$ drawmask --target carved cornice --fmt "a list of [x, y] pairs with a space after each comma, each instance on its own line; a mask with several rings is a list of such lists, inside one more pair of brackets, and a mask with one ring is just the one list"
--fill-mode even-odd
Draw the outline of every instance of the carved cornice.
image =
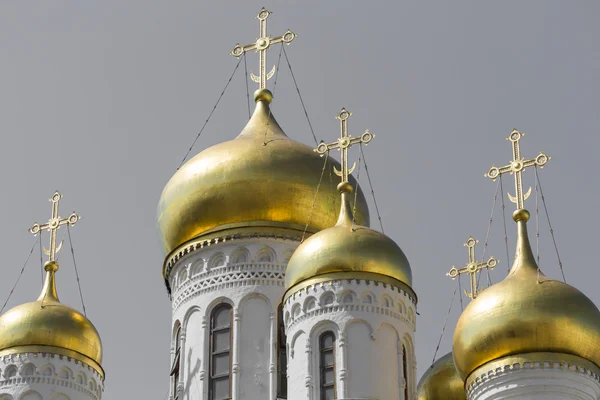
[[283, 286], [284, 282], [285, 264], [261, 263], [247, 263], [230, 266], [215, 267], [209, 271], [199, 273], [191, 277], [177, 289], [174, 295], [172, 306], [173, 311], [177, 310], [182, 304], [199, 295], [226, 288], [239, 287], [249, 285], [258, 285]]
[[594, 364], [589, 361], [579, 357], [567, 354], [557, 353], [530, 353], [526, 354], [513, 356], [508, 356], [486, 364], [475, 370], [467, 379], [465, 383], [466, 391], [469, 398], [472, 392], [477, 391], [488, 385], [493, 381], [501, 378], [520, 370], [535, 370], [543, 369], [566, 370], [588, 376], [600, 384], [600, 369]]

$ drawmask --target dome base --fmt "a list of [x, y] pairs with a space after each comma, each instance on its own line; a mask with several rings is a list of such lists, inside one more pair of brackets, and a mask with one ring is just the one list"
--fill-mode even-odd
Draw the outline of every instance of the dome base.
[[591, 362], [579, 357], [567, 354], [557, 353], [531, 353], [513, 356], [508, 356], [486, 364], [478, 368], [466, 380], [467, 396], [468, 400], [497, 400], [523, 398], [535, 400], [539, 399], [576, 400], [584, 399], [595, 400], [600, 397], [600, 368]]
[[0, 358], [13, 355], [30, 353], [39, 354], [47, 354], [63, 356], [80, 362], [86, 365], [97, 373], [103, 382], [106, 375], [101, 365], [92, 359], [78, 352], [59, 347], [38, 345], [31, 345], [29, 346], [18, 346], [5, 349], [0, 351]]

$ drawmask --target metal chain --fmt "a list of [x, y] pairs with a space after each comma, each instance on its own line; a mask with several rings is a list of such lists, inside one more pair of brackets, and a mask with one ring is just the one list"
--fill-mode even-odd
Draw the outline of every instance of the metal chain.
[[536, 164], [535, 170], [537, 183], [538, 183], [541, 197], [547, 218], [548, 224], [555, 249], [557, 256], [558, 261], [563, 280], [566, 284], [566, 280], [561, 259], [555, 238], [554, 231], [551, 224], [548, 209], [545, 201], [545, 197], [543, 193], [541, 182], [539, 178], [537, 170], [538, 169]]
[[39, 234], [39, 244], [40, 262], [41, 282], [41, 287], [43, 287], [44, 283], [44, 276], [43, 257], [43, 253], [42, 248], [43, 250], [42, 239], [42, 232], [44, 231], [40, 231]]
[[[497, 198], [498, 190], [499, 192], [500, 181], [498, 181], [495, 193], [493, 199], [493, 203], [486, 235], [483, 248], [481, 261], [485, 261], [488, 244], [489, 237], [493, 221], [493, 217], [494, 215]], [[488, 288], [492, 283], [489, 268], [485, 268], [487, 273], [488, 283]], [[481, 277], [482, 270], [480, 270], [478, 277], [478, 288], [479, 290], [480, 275]]]
[[460, 279], [459, 279], [453, 293], [449, 308], [445, 318], [444, 324], [442, 329], [438, 343], [435, 350], [431, 365], [432, 366], [434, 365], [441, 343], [447, 325], [448, 319], [451, 313], [452, 308], [456, 294], [457, 290], [459, 286]]
[[507, 228], [506, 219], [505, 207], [504, 196], [503, 186], [502, 175], [500, 175], [500, 182], [502, 210], [503, 215], [504, 229], [504, 236], [506, 252], [507, 260], [507, 264], [508, 272], [510, 273], [511, 264], [510, 262], [508, 244]]
[[243, 59], [244, 57], [245, 77], [245, 82], [247, 93], [247, 100], [248, 110], [249, 120], [251, 117], [251, 111], [250, 98], [249, 89], [248, 76], [247, 61], [246, 56], [247, 52], [244, 52]]
[[1, 309], [0, 310], [0, 315], [3, 313], [10, 299], [20, 280], [22, 276], [30, 258], [33, 252], [38, 240], [39, 239], [35, 238], [33, 245], [22, 267], [19, 275], [15, 283], [10, 291], [8, 296]]
[[[58, 243], [62, 244], [64, 241], [66, 234], [67, 233], [63, 230], [62, 234], [62, 238], [61, 239]], [[58, 262], [60, 258], [61, 252], [57, 251], [56, 254], [56, 261]]]
[[283, 41], [281, 44], [280, 51], [278, 57], [277, 68], [276, 66], [275, 76], [272, 95], [273, 97], [274, 99], [275, 97], [276, 88], [278, 77], [278, 75], [280, 67], [281, 57], [283, 49]]
[[301, 243], [303, 243], [312, 215], [316, 202], [320, 187], [323, 179], [324, 173], [326, 168], [329, 155], [329, 151], [328, 150], [325, 154], [324, 162], [320, 177], [313, 200], [312, 204], [306, 224], [303, 233], [301, 240]]
[[352, 220], [351, 229], [353, 229], [354, 228], [356, 212], [357, 197], [358, 191], [358, 184], [360, 177], [362, 159], [359, 155], [358, 163], [357, 178], [356, 176], [357, 187], [354, 194], [354, 198], [352, 212]]
[[462, 295], [463, 293], [461, 281], [461, 277], [459, 275], [458, 279], [458, 283], [460, 294], [459, 292], [459, 297], [461, 308], [461, 312], [464, 311], [463, 299]]
[[210, 119], [217, 107], [229, 85], [239, 66], [242, 60], [241, 56], [225, 86], [208, 116], [201, 129], [192, 143], [187, 152], [183, 158], [177, 170], [179, 170], [186, 160], [203, 131], [207, 125]]
[[82, 304], [84, 315], [85, 316], [87, 317], [85, 304], [84, 301], [81, 287], [80, 280], [76, 263], [73, 245], [70, 230], [70, 224], [66, 224], [67, 226], [67, 231], [69, 239], [70, 247], [74, 266], [76, 275], [76, 278], [78, 286], [80, 297]]
[[383, 233], [385, 233], [383, 225], [381, 216], [379, 210], [378, 205], [372, 183], [366, 159], [363, 150], [363, 144], [361, 141], [360, 146], [360, 151], [365, 165], [365, 169], [370, 187], [378, 219], [380, 224], [382, 234]]
[[318, 141], [315, 134], [309, 117], [304, 103], [298, 87], [297, 82], [295, 77], [286, 51], [284, 47], [282, 46], [285, 57], [294, 83], [301, 103], [311, 131], [315, 144], [316, 145], [318, 145]]

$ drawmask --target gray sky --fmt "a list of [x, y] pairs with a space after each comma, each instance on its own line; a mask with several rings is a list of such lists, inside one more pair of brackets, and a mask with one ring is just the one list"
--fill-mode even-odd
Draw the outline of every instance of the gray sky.
[[[290, 28], [299, 35], [287, 51], [318, 139], [333, 140], [339, 135], [335, 115], [343, 105], [354, 113], [349, 130], [355, 136], [368, 127], [377, 136], [365, 152], [386, 232], [402, 247], [411, 262], [420, 311], [416, 336], [419, 377], [431, 361], [455, 285], [444, 275], [452, 265], [463, 266], [467, 252], [462, 245], [471, 234], [481, 240], [476, 256], [481, 256], [496, 184], [483, 176], [491, 164], [505, 165], [512, 156], [506, 137], [514, 126], [526, 133], [522, 148], [524, 157], [533, 157], [542, 150], [553, 158], [540, 174], [567, 279], [600, 305], [599, 274], [595, 259], [600, 216], [597, 211], [600, 108], [600, 3], [592, 1], [425, 2], [421, 1], [321, 2], [232, 2], [114, 0], [98, 2], [64, 1], [42, 2], [5, 1], [0, 4], [0, 134], [0, 180], [4, 189], [0, 202], [4, 215], [0, 236], [4, 257], [0, 291], [2, 303], [16, 278], [34, 240], [26, 230], [34, 221], [45, 222], [51, 213], [48, 199], [56, 188], [63, 191], [62, 216], [75, 209], [84, 217], [72, 231], [88, 314], [101, 333], [105, 349], [106, 399], [132, 398], [163, 399], [168, 389], [170, 306], [161, 278], [162, 253], [156, 229], [156, 206], [161, 192], [212, 108], [237, 61], [227, 54], [236, 43], [253, 43], [259, 27], [254, 17], [262, 5], [275, 12], [269, 20], [269, 32], [275, 36]], [[246, 90], [241, 67], [193, 152], [237, 136], [247, 120]], [[311, 145], [313, 141], [287, 66], [282, 62], [272, 110], [289, 137]], [[35, 299], [41, 282], [37, 249], [9, 306]], [[507, 262], [499, 203], [487, 253], [502, 260], [491, 276], [494, 283], [506, 276]], [[58, 282], [62, 301], [78, 307], [80, 303], [70, 253], [63, 251]], [[546, 222], [540, 221], [541, 267], [548, 276], [561, 276]], [[452, 332], [461, 308], [456, 301], [439, 355], [450, 350]], [[509, 251], [513, 257], [515, 226], [508, 219]], [[250, 55], [247, 68], [257, 73], [257, 57]], [[279, 47], [270, 52], [269, 65], [276, 64]], [[526, 206], [535, 214], [535, 190]], [[533, 173], [527, 174], [525, 184], [534, 186]], [[514, 193], [512, 180], [505, 180], [505, 188]], [[514, 205], [506, 201], [508, 218]], [[373, 227], [378, 224], [372, 203]], [[363, 169], [361, 183], [368, 188]]]

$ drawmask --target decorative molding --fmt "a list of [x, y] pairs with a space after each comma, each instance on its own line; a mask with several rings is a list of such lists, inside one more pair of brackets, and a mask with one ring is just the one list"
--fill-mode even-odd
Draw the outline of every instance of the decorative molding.
[[488, 386], [494, 381], [518, 371], [535, 370], [566, 370], [589, 377], [600, 385], [600, 376], [597, 371], [583, 367], [574, 361], [565, 361], [553, 360], [551, 356], [547, 361], [539, 360], [526, 361], [522, 360], [517, 361], [512, 357], [507, 357], [504, 363], [494, 362], [488, 367], [484, 366], [475, 371], [476, 376], [468, 379], [466, 387], [467, 397], [471, 398], [472, 394], [483, 389]]
[[60, 360], [64, 360], [72, 364], [77, 365], [86, 370], [97, 378], [98, 381], [102, 382], [103, 378], [96, 370], [87, 364], [77, 359], [63, 355], [46, 352], [29, 352], [27, 353], [17, 353], [0, 356], [0, 362], [5, 364], [35, 362], [43, 358], [49, 360], [58, 358]]
[[[68, 388], [74, 390], [87, 396], [91, 399], [99, 400], [104, 390], [103, 379], [96, 370], [81, 361], [66, 356], [49, 353], [35, 353], [20, 353], [7, 355], [0, 357], [0, 363], [5, 365], [3, 371], [13, 367], [17, 370], [16, 375], [6, 378], [0, 374], [0, 390], [4, 391], [13, 387], [19, 387], [28, 386], [32, 389], [39, 390], [40, 385], [46, 385], [61, 388]], [[23, 371], [22, 367], [29, 364], [34, 365], [34, 370], [32, 375], [22, 375]], [[64, 378], [59, 375], [66, 369], [69, 371], [69, 378]], [[68, 365], [55, 365], [52, 360], [59, 360]], [[51, 371], [51, 375], [44, 375], [43, 372], [49, 367]], [[82, 376], [86, 377], [84, 383], [79, 383], [78, 378]]]
[[247, 285], [284, 286], [284, 276], [286, 265], [282, 264], [260, 263], [248, 263], [229, 266], [227, 265], [215, 268], [209, 271], [203, 272], [191, 277], [174, 292], [172, 307], [175, 312], [182, 304], [202, 294], [227, 288], [247, 286]]
[[[357, 312], [355, 311], [374, 313], [389, 316], [406, 324], [412, 324], [405, 315], [398, 312], [393, 308], [389, 308], [381, 306], [361, 303], [357, 304], [337, 304], [322, 306], [319, 308], [311, 310], [307, 312], [301, 312], [300, 316], [294, 317], [293, 315], [286, 326], [286, 330], [290, 330], [296, 325], [301, 323], [306, 319], [321, 315], [324, 316], [328, 314], [342, 312]], [[375, 341], [375, 333], [371, 333], [371, 339]]]
[[174, 252], [167, 256], [164, 266], [164, 278], [168, 281], [171, 271], [178, 261], [185, 256], [203, 248], [218, 244], [241, 239], [255, 239], [259, 238], [263, 239], [277, 239], [281, 240], [292, 241], [299, 245], [300, 241], [300, 237], [298, 237], [298, 233], [291, 232], [288, 234], [267, 234], [247, 233], [227, 234], [207, 239], [198, 239], [181, 246]]
[[[355, 278], [348, 279], [334, 279], [317, 283], [303, 287], [292, 293], [285, 299], [284, 303], [293, 302], [296, 296], [310, 295], [314, 295], [314, 292], [318, 291], [319, 289], [336, 291], [338, 287], [342, 287], [345, 285], [341, 282], [354, 283], [358, 286], [365, 286], [369, 289], [372, 290], [377, 287], [389, 288], [393, 292], [399, 294], [409, 300], [415, 307], [417, 301], [413, 294], [403, 289], [393, 285], [375, 280]], [[341, 293], [347, 294], [349, 290], [346, 290]], [[341, 299], [337, 300], [341, 303]]]

